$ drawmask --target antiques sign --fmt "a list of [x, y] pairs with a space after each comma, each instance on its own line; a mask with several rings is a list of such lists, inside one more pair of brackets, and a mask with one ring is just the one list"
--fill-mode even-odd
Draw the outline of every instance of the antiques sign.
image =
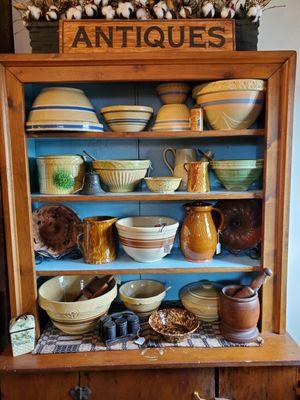
[[159, 49], [177, 51], [181, 49], [187, 51], [214, 51], [235, 50], [235, 26], [233, 20], [215, 19], [183, 19], [181, 20], [153, 20], [147, 21], [131, 20], [125, 21], [115, 20], [111, 21], [103, 20], [80, 20], [60, 21], [60, 53], [95, 53], [148, 52], [159, 51]]

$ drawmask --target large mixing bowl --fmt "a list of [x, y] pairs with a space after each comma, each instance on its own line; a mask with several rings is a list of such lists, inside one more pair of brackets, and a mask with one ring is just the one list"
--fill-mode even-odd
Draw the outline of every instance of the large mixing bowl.
[[96, 328], [101, 316], [106, 314], [112, 302], [117, 297], [117, 286], [114, 280], [109, 283], [109, 291], [98, 297], [91, 299], [80, 301], [74, 301], [80, 292], [81, 281], [87, 283], [95, 276], [61, 276], [52, 278], [43, 284], [39, 289], [39, 304], [47, 313], [55, 326], [65, 333], [72, 334], [79, 334], [91, 331]]
[[119, 219], [116, 224], [121, 244], [127, 254], [136, 261], [141, 262], [153, 262], [158, 261], [171, 252], [179, 224], [176, 220], [167, 217], [151, 216], [138, 216]]
[[257, 160], [212, 160], [210, 164], [211, 167], [222, 184], [227, 190], [237, 191], [241, 191], [248, 190], [251, 184], [257, 180], [260, 176], [262, 172], [263, 168], [263, 162], [262, 158]]
[[194, 88], [193, 93], [193, 97], [196, 101], [204, 110], [205, 119], [212, 128], [217, 130], [228, 129], [247, 129], [254, 123], [261, 112], [263, 107], [266, 88], [266, 84], [264, 80], [246, 79], [236, 79], [234, 80], [225, 80], [208, 83], [200, 85]]
[[103, 131], [103, 125], [99, 123], [97, 116], [91, 103], [82, 90], [76, 88], [66, 87], [51, 87], [43, 89], [36, 98], [32, 106], [26, 125], [26, 131]]
[[160, 305], [166, 294], [166, 288], [161, 282], [154, 280], [144, 279], [136, 280], [124, 283], [119, 290], [119, 295], [120, 299], [125, 303], [126, 308], [134, 312], [140, 316], [149, 316], [153, 311], [157, 310]]
[[93, 168], [99, 175], [102, 182], [108, 186], [110, 192], [115, 192], [119, 193], [124, 192], [130, 192], [134, 191], [136, 187], [146, 175], [148, 169], [150, 165], [150, 160], [94, 160], [93, 163]]

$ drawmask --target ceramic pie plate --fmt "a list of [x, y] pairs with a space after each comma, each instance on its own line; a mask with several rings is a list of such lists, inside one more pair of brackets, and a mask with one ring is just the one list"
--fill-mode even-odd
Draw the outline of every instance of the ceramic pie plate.
[[58, 258], [69, 253], [73, 250], [78, 248], [76, 237], [74, 234], [74, 223], [79, 223], [80, 220], [76, 213], [69, 207], [61, 205], [45, 205], [33, 211], [32, 217], [33, 227], [34, 250], [38, 253], [49, 257]]

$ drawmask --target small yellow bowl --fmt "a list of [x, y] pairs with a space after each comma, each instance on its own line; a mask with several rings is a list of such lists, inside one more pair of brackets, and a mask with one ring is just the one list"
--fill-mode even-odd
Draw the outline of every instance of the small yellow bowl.
[[161, 177], [150, 177], [144, 178], [145, 181], [148, 188], [151, 192], [162, 193], [171, 193], [177, 190], [181, 182], [181, 178], [174, 177], [168, 176], [163, 176]]
[[190, 129], [190, 111], [188, 107], [184, 104], [168, 104], [162, 106], [158, 112], [156, 120], [154, 125], [152, 129], [154, 131], [179, 131], [186, 130]]
[[190, 90], [190, 86], [187, 84], [183, 82], [166, 82], [168, 83], [163, 83], [158, 85], [156, 88], [157, 92], [159, 95], [161, 99], [164, 104], [178, 104], [185, 103], [187, 97]]
[[106, 122], [112, 131], [119, 132], [139, 132], [143, 130], [146, 126], [150, 119], [153, 113], [153, 108], [145, 106], [129, 105], [117, 105], [115, 106], [110, 106], [102, 108], [101, 111]]

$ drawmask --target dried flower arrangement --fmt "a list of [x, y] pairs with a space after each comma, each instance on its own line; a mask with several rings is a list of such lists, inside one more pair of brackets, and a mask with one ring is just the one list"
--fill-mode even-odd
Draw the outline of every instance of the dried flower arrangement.
[[263, 10], [267, 7], [271, 0], [27, 0], [24, 2], [15, 2], [14, 7], [20, 12], [25, 25], [32, 21], [56, 21], [60, 19], [76, 19], [101, 18], [110, 20], [115, 19], [137, 19], [141, 20], [160, 19], [211, 18], [227, 18], [243, 19], [247, 18], [256, 23], [257, 23], [262, 15]]

